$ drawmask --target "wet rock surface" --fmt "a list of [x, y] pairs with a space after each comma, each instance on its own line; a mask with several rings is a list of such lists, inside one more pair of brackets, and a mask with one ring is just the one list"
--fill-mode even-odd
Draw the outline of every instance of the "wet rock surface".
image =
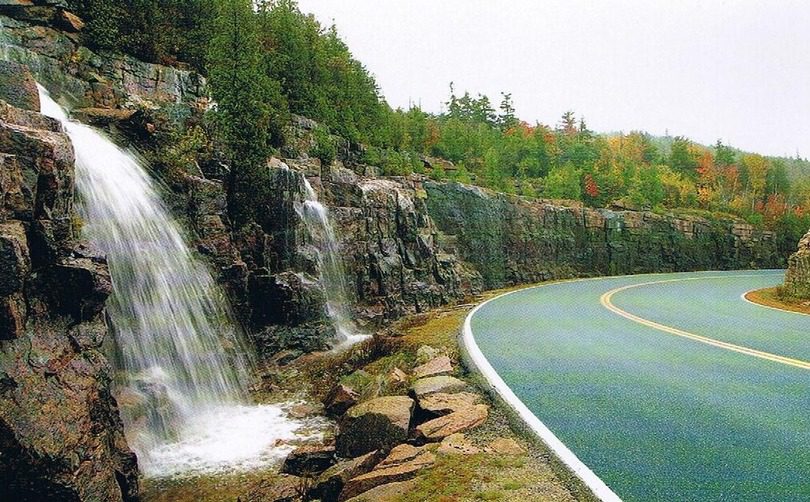
[[33, 76], [26, 66], [10, 61], [0, 61], [0, 99], [2, 99], [14, 107], [26, 110], [36, 111], [40, 111], [40, 102], [35, 80]]
[[322, 445], [304, 445], [293, 450], [286, 458], [280, 472], [299, 476], [317, 474], [323, 472], [335, 463], [335, 447]]
[[73, 223], [76, 217], [73, 208], [73, 149], [56, 123], [34, 112], [22, 110], [0, 100], [0, 148], [2, 163], [0, 178], [0, 374], [0, 500], [134, 500], [138, 491], [137, 460], [126, 444], [116, 402], [110, 392], [111, 370], [100, 348], [108, 334], [104, 316], [104, 304], [112, 289], [105, 261], [85, 248], [78, 238]]

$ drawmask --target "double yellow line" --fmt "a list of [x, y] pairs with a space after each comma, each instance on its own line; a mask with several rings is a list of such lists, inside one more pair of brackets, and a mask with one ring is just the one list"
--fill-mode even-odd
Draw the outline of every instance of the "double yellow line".
[[[728, 276], [711, 276], [702, 277], [675, 279], [648, 282], [624, 286], [608, 291], [601, 296], [600, 303], [609, 310], [619, 315], [637, 323], [674, 335], [728, 350], [763, 359], [803, 369], [810, 370], [810, 362], [790, 358], [722, 341], [699, 335], [661, 324], [640, 317], [619, 308], [610, 301], [616, 293], [630, 289], [649, 285], [692, 280], [715, 279], [728, 278]], [[749, 277], [747, 274], [733, 277]]]

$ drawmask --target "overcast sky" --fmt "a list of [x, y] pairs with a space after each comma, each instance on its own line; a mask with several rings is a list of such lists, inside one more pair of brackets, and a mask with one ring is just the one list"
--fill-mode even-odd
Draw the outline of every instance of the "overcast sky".
[[775, 155], [810, 155], [810, 1], [606, 1], [358, 0], [299, 0], [300, 9], [314, 14], [325, 26], [334, 23], [356, 57], [375, 75], [388, 102], [395, 107], [407, 107], [409, 102], [420, 103], [425, 110], [436, 112], [447, 99], [449, 82], [454, 81], [458, 92], [487, 93], [495, 104], [500, 103], [500, 91], [511, 92], [520, 118], [554, 125], [566, 109], [584, 115], [590, 128], [599, 132], [641, 130], [656, 134], [685, 135], [702, 143], [714, 143], [718, 138], [739, 148]]

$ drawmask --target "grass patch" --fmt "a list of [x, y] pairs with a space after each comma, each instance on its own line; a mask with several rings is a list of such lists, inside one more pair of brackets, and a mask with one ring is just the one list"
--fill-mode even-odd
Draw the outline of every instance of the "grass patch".
[[744, 296], [751, 302], [770, 307], [779, 308], [785, 310], [802, 313], [810, 315], [810, 301], [793, 298], [785, 295], [781, 287], [776, 287], [766, 288], [749, 292]]
[[495, 455], [482, 453], [473, 455], [440, 455], [435, 465], [417, 478], [414, 487], [402, 498], [402, 502], [413, 502], [431, 500], [450, 502], [476, 500], [494, 500], [517, 501], [536, 500], [555, 501], [570, 501], [575, 499], [561, 485], [552, 472], [539, 461], [530, 457], [526, 454], [517, 456]]

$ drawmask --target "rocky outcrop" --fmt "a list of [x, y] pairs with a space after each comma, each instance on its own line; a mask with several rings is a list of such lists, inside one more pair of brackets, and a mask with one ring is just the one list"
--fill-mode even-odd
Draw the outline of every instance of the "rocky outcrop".
[[408, 436], [412, 413], [414, 408], [414, 401], [407, 396], [388, 396], [370, 400], [357, 405], [349, 409], [340, 421], [338, 434], [336, 440], [336, 449], [339, 456], [346, 457], [355, 457], [376, 450], [386, 451], [397, 444], [406, 440]]
[[440, 441], [444, 438], [451, 435], [469, 430], [478, 426], [484, 422], [488, 416], [488, 406], [481, 404], [461, 408], [448, 414], [423, 423], [416, 427], [415, 432], [416, 440], [431, 442]]
[[799, 243], [797, 252], [790, 256], [788, 263], [788, 267], [785, 278], [784, 291], [788, 296], [800, 299], [806, 299], [810, 298], [810, 231], [802, 237]]
[[[318, 263], [294, 205], [304, 199], [302, 177], [307, 177], [330, 212], [338, 237], [355, 317], [370, 330], [401, 316], [451, 303], [482, 290], [558, 278], [612, 274], [779, 266], [781, 261], [773, 234], [735, 220], [711, 220], [694, 216], [664, 215], [648, 212], [586, 208], [505, 195], [462, 184], [430, 181], [419, 176], [383, 178], [370, 178], [351, 171], [338, 162], [327, 168], [314, 159], [273, 160], [270, 165], [271, 189], [265, 203], [267, 220], [260, 222], [239, 249], [255, 281], [251, 284], [251, 308], [255, 311], [275, 301], [260, 293], [259, 285], [279, 282], [283, 274], [296, 274], [307, 287], [285, 296], [286, 310], [306, 312], [293, 320], [261, 319], [257, 329], [269, 335], [258, 337], [262, 344], [281, 339], [272, 323], [300, 326], [303, 334], [286, 338], [303, 347], [308, 337], [330, 335], [318, 295]], [[366, 172], [364, 166], [352, 166], [358, 171]]]
[[547, 201], [532, 201], [455, 183], [424, 182], [429, 212], [448, 248], [480, 272], [488, 289], [570, 276], [745, 268], [775, 266], [781, 262], [772, 233], [735, 220], [711, 220], [694, 216], [662, 215], [650, 212], [609, 210], [557, 205]]
[[73, 108], [131, 108], [164, 106], [170, 114], [178, 118], [188, 114], [188, 104], [203, 98], [205, 81], [196, 73], [165, 66], [142, 62], [129, 56], [96, 53], [81, 45], [76, 32], [81, 29], [82, 21], [57, 2], [39, 1], [12, 1], [0, 2], [0, 25], [2, 29], [0, 41], [5, 59], [24, 64], [30, 68], [37, 80], [54, 94], [71, 103]]
[[[0, 481], [0, 500], [133, 500], [138, 492], [137, 460], [126, 444], [116, 402], [110, 392], [111, 370], [100, 348], [108, 334], [102, 309], [112, 287], [105, 261], [89, 250], [76, 236], [77, 217], [73, 209], [73, 149], [57, 122], [0, 101], [0, 301]], [[37, 104], [31, 96], [23, 96], [18, 102]]]
[[351, 479], [369, 472], [378, 463], [382, 460], [382, 456], [379, 451], [374, 451], [353, 459], [344, 461], [334, 465], [322, 473], [313, 485], [308, 495], [314, 499], [318, 499], [324, 502], [332, 502], [337, 500], [345, 484]]
[[341, 501], [350, 499], [378, 486], [413, 479], [419, 472], [435, 463], [437, 456], [426, 447], [418, 448], [404, 443], [392, 449], [389, 455], [372, 470], [367, 473], [351, 479], [346, 483], [339, 497]]

